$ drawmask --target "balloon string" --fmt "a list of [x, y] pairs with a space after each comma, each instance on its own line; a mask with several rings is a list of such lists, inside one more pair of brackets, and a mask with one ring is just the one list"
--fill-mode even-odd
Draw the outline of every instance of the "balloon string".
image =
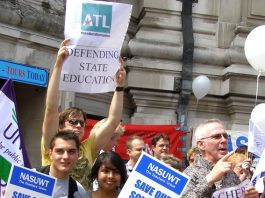
[[257, 105], [258, 89], [259, 89], [259, 80], [261, 73], [260, 71], [257, 77], [257, 82], [256, 93], [255, 106]]

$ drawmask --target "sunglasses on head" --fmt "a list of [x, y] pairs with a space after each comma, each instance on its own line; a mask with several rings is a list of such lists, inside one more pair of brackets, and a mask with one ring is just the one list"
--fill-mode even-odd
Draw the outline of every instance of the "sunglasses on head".
[[83, 127], [85, 126], [85, 122], [83, 120], [79, 120], [74, 118], [67, 120], [70, 124], [74, 126], [78, 125], [78, 122], [82, 128]]
[[215, 134], [211, 136], [199, 139], [201, 140], [210, 138], [215, 140], [219, 140], [223, 137], [226, 139], [228, 139], [229, 135], [226, 133], [221, 133], [219, 134]]

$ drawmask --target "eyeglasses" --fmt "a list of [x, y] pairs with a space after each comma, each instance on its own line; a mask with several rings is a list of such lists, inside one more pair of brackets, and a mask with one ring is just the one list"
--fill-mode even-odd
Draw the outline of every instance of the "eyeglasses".
[[74, 126], [78, 125], [78, 122], [82, 128], [83, 126], [84, 128], [85, 122], [83, 120], [79, 120], [74, 118], [67, 120], [70, 124]]
[[220, 140], [222, 137], [226, 139], [227, 140], [229, 136], [227, 133], [222, 133], [218, 134], [215, 134], [211, 136], [199, 139], [201, 140], [210, 138], [216, 140]]

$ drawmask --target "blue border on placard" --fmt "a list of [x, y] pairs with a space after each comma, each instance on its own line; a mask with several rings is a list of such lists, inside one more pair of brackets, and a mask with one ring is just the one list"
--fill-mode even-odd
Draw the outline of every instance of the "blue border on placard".
[[[160, 163], [155, 160], [154, 160], [146, 155], [143, 155], [143, 156], [135, 170], [136, 171], [141, 174], [155, 182], [173, 192], [179, 195], [181, 194], [185, 187], [185, 186], [189, 180], [188, 178]], [[152, 171], [151, 172], [150, 166], [151, 163], [152, 167], [157, 167], [151, 170], [154, 170]], [[166, 177], [169, 176], [170, 174], [171, 180]], [[174, 178], [176, 179], [171, 179]]]
[[[54, 185], [55, 187], [55, 182], [56, 180], [52, 178], [39, 173], [35, 171], [31, 171], [24, 168], [18, 166], [14, 166], [13, 169], [13, 171], [10, 180], [10, 184], [17, 186], [37, 192], [50, 196], [52, 196]], [[49, 182], [48, 183], [47, 186], [42, 186], [37, 184], [33, 181], [40, 181], [40, 180]], [[28, 176], [27, 178], [29, 179], [22, 180], [25, 178], [20, 175], [23, 174]]]

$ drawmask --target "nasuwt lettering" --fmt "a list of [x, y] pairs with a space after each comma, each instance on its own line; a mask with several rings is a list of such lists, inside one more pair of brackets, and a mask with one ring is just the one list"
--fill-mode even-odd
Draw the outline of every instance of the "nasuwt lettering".
[[178, 177], [157, 166], [151, 163], [149, 164], [147, 169], [153, 173], [155, 173], [157, 175], [161, 176], [171, 182], [176, 184], [181, 180]]
[[27, 181], [41, 186], [46, 187], [48, 186], [49, 182], [50, 181], [34, 176], [35, 175], [30, 175], [26, 173], [21, 172], [20, 177], [21, 180]]

